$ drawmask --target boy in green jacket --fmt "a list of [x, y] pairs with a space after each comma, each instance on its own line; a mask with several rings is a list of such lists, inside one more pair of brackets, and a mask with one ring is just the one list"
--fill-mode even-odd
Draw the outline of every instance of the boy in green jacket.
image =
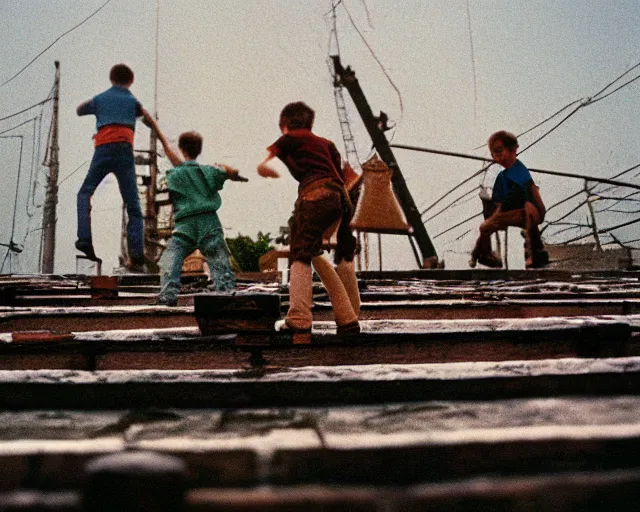
[[144, 117], [155, 132], [174, 168], [169, 170], [166, 175], [170, 198], [173, 206], [175, 227], [159, 262], [161, 277], [161, 288], [157, 303], [162, 305], [176, 306], [184, 260], [190, 254], [198, 248], [207, 260], [215, 291], [229, 291], [235, 288], [235, 276], [230, 266], [228, 250], [224, 239], [222, 226], [216, 212], [221, 207], [221, 198], [219, 192], [227, 179], [245, 182], [249, 180], [240, 176], [237, 169], [221, 164], [214, 166], [201, 165], [195, 161], [202, 151], [202, 136], [196, 132], [185, 132], [180, 135], [178, 145], [182, 158], [171, 146], [151, 115], [143, 109]]

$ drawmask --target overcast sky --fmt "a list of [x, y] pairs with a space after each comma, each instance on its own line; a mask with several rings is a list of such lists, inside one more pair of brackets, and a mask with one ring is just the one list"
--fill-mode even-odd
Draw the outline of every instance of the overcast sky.
[[[289, 101], [304, 100], [317, 111], [314, 131], [333, 140], [344, 154], [328, 63], [331, 1], [327, 0], [158, 0], [137, 0], [111, 0], [97, 14], [64, 36], [10, 82], [0, 87], [0, 119], [45, 100], [53, 84], [55, 59], [61, 62], [60, 137], [60, 183], [55, 271], [75, 272], [76, 196], [93, 152], [94, 117], [76, 117], [75, 106], [109, 87], [108, 72], [113, 63], [125, 62], [137, 75], [131, 91], [152, 112], [156, 93], [159, 124], [173, 141], [181, 131], [196, 129], [205, 137], [202, 163], [227, 162], [238, 166], [251, 182], [225, 184], [220, 215], [227, 236], [242, 234], [255, 237], [258, 231], [277, 234], [279, 226], [285, 225], [295, 199], [297, 185], [288, 175], [279, 180], [263, 180], [254, 172], [268, 145], [278, 137], [278, 111]], [[573, 101], [592, 96], [640, 61], [640, 3], [635, 0], [447, 0], [344, 0], [336, 9], [341, 60], [354, 69], [373, 111], [385, 111], [397, 128], [388, 133], [395, 143], [488, 156], [484, 142], [498, 128], [523, 133]], [[638, 80], [599, 102], [582, 108], [555, 131], [520, 156], [527, 166], [608, 178], [640, 162]], [[50, 44], [105, 4], [105, 0], [3, 0], [0, 4], [0, 84], [10, 79]], [[13, 225], [13, 241], [25, 244], [25, 252], [12, 260], [12, 271], [33, 272], [37, 269], [38, 233], [40, 207], [31, 219], [30, 174], [44, 184], [44, 172], [38, 164], [32, 170], [33, 121], [1, 135], [23, 135], [0, 141], [2, 188], [0, 192], [0, 243], [9, 243]], [[480, 168], [480, 163], [395, 149], [395, 155], [418, 207], [423, 210], [448, 190]], [[121, 203], [115, 180], [109, 178], [97, 191], [93, 204], [93, 241], [108, 273], [116, 263], [119, 250]], [[476, 231], [454, 241], [477, 221], [441, 236], [436, 235], [480, 210], [480, 202], [475, 193], [463, 204], [428, 222], [426, 227], [447, 267], [465, 266]], [[415, 268], [415, 262], [405, 237], [384, 236], [383, 268]], [[534, 175], [548, 205], [582, 188], [582, 181]], [[371, 144], [354, 109], [350, 114], [361, 158], [367, 157]], [[36, 109], [0, 122], [0, 133], [36, 116], [41, 110]], [[558, 122], [561, 116], [520, 138], [521, 150]], [[149, 130], [139, 122], [136, 132], [136, 149], [148, 148]], [[626, 214], [610, 214], [598, 218], [602, 228], [633, 218]], [[14, 215], [20, 139], [24, 146], [15, 220]], [[637, 225], [618, 233], [621, 240], [639, 238]], [[160, 14], [156, 88], [156, 12]], [[587, 221], [584, 208], [572, 217], [577, 223]], [[42, 185], [36, 185], [35, 205], [42, 203]], [[483, 178], [477, 177], [461, 193], [481, 184]], [[640, 74], [636, 68], [615, 86]], [[484, 182], [492, 184], [496, 171], [490, 171]], [[556, 217], [576, 203], [553, 211]], [[568, 230], [559, 240], [581, 232]], [[368, 45], [352, 25], [348, 12]]]

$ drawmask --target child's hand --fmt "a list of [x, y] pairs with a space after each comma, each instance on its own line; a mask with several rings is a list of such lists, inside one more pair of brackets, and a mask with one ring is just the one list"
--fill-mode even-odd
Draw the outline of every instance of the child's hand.
[[281, 176], [280, 175], [276, 170], [272, 169], [269, 165], [262, 163], [257, 166], [257, 171], [259, 175], [265, 178], [278, 178]]
[[239, 170], [235, 168], [225, 164], [221, 164], [221, 166], [225, 171], [227, 173], [228, 177], [231, 181], [246, 182], [250, 181], [247, 178], [243, 177], [239, 174]]

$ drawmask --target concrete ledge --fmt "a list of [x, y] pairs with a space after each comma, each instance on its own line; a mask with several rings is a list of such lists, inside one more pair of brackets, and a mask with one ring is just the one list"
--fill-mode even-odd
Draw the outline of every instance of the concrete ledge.
[[564, 317], [521, 319], [422, 321], [378, 320], [361, 322], [362, 333], [353, 339], [345, 340], [336, 336], [334, 322], [315, 322], [310, 344], [298, 345], [290, 336], [249, 332], [237, 335], [200, 336], [197, 328], [141, 329], [97, 331], [44, 335], [47, 331], [19, 331], [15, 333], [0, 333], [0, 369], [9, 370], [49, 369], [94, 370], [157, 369], [180, 370], [217, 369], [242, 369], [271, 370], [275, 368], [320, 365], [415, 363], [438, 363], [476, 361], [525, 360], [574, 357], [617, 357], [640, 356], [640, 315], [613, 315], [606, 317]]
[[380, 279], [422, 279], [445, 280], [478, 280], [482, 281], [495, 280], [521, 280], [542, 279], [560, 281], [574, 281], [578, 279], [597, 278], [609, 279], [616, 278], [640, 279], [640, 271], [636, 270], [584, 270], [577, 268], [571, 271], [542, 269], [536, 270], [477, 269], [450, 270], [444, 269], [433, 269], [377, 271], [358, 271], [358, 277], [365, 280]]
[[[383, 320], [394, 319], [417, 320], [509, 319], [543, 317], [576, 317], [610, 315], [629, 315], [640, 314], [640, 299], [575, 299], [571, 300], [511, 300], [499, 301], [439, 300], [371, 302], [362, 304], [360, 320]], [[137, 306], [106, 306], [9, 308], [0, 309], [0, 332], [48, 330], [63, 332], [72, 332], [108, 330], [118, 327], [122, 329], [167, 328], [193, 327], [198, 325], [193, 306], [168, 307], [147, 305]], [[333, 320], [333, 313], [329, 302], [316, 301], [312, 311], [315, 322]], [[235, 332], [243, 329], [244, 323], [239, 319], [231, 317], [225, 324], [224, 329], [215, 332]], [[260, 321], [260, 325], [266, 330], [270, 322]]]
[[426, 365], [375, 365], [356, 367], [312, 367], [270, 372], [266, 371], [154, 371], [90, 372], [55, 370], [25, 371], [0, 371], [0, 406], [9, 409], [61, 408], [74, 409], [111, 409], [161, 407], [200, 408], [204, 407], [279, 406], [397, 402], [425, 400], [486, 400], [503, 398], [589, 395], [593, 396], [636, 395], [640, 392], [640, 357], [598, 360], [563, 359], [542, 361], [515, 361], [500, 363], [459, 363]]

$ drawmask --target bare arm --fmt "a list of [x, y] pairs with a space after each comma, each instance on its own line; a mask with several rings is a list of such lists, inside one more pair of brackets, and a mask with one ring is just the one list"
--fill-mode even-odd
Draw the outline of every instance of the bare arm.
[[239, 174], [239, 170], [231, 166], [225, 164], [221, 164], [217, 163], [216, 165], [224, 169], [228, 176], [231, 181], [248, 182], [249, 180]]
[[148, 125], [156, 134], [164, 149], [166, 155], [174, 166], [178, 166], [184, 162], [184, 158], [176, 151], [168, 141], [158, 126], [156, 121], [147, 110], [143, 108], [142, 110], [144, 119]]
[[87, 100], [78, 106], [76, 111], [78, 116], [86, 115], [89, 113], [88, 110], [89, 104], [90, 104], [92, 100]]
[[272, 160], [276, 158], [274, 154], [270, 151], [267, 156], [257, 167], [257, 171], [259, 175], [265, 178], [279, 178], [280, 174], [270, 165]]

